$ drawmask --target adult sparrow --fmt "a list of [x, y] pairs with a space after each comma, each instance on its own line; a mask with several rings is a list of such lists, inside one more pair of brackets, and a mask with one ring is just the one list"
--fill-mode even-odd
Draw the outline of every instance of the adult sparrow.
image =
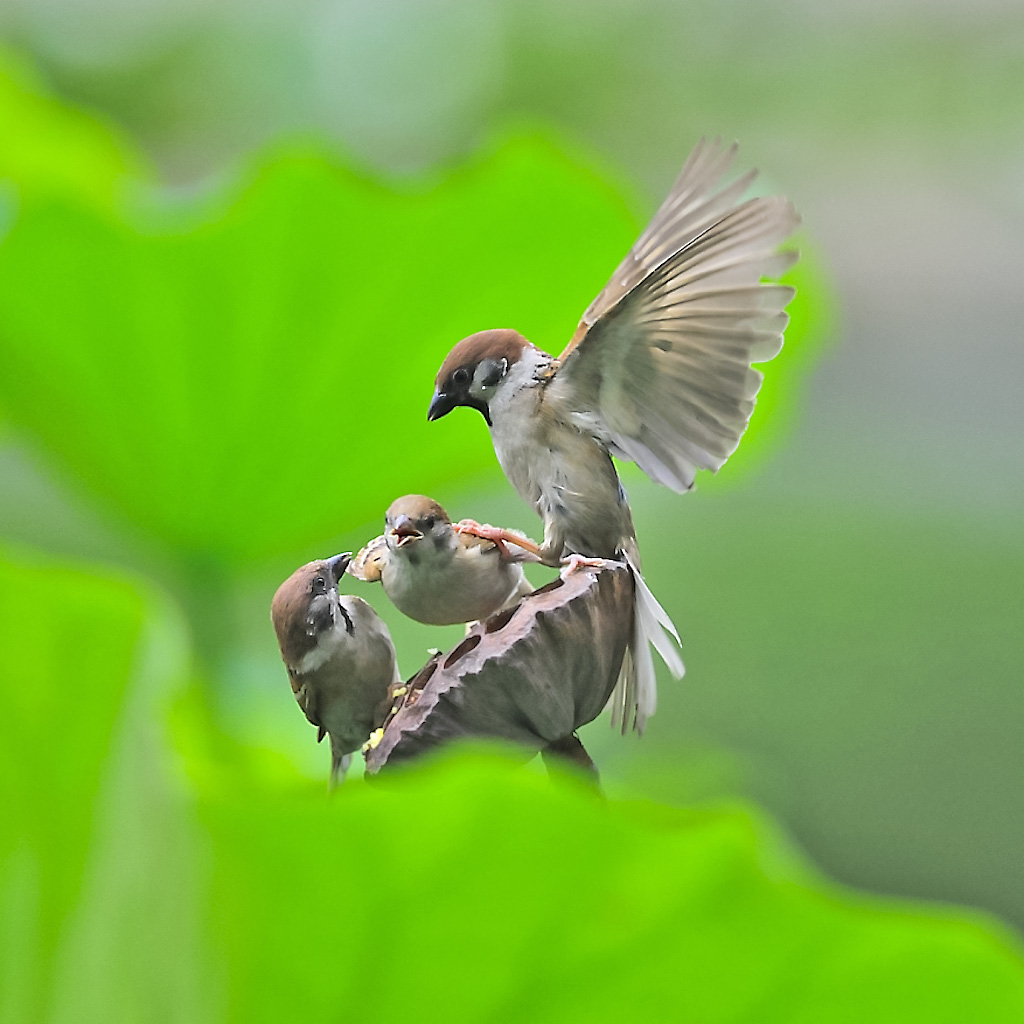
[[[680, 492], [691, 489], [697, 469], [717, 470], [736, 447], [751, 415], [762, 375], [750, 365], [773, 358], [780, 350], [793, 288], [761, 280], [781, 273], [795, 261], [797, 253], [776, 249], [800, 222], [793, 206], [781, 196], [742, 199], [756, 171], [723, 186], [722, 181], [737, 149], [702, 140], [693, 150], [664, 203], [585, 314], [567, 347], [556, 359], [511, 329], [488, 330], [466, 337], [453, 348], [440, 368], [427, 418], [434, 421], [461, 404], [477, 409], [487, 422], [499, 462], [516, 491], [544, 518], [544, 539], [536, 552], [550, 565], [569, 555], [624, 559], [633, 567], [636, 586], [634, 636], [612, 704], [613, 721], [641, 730], [656, 704], [655, 674], [647, 640], [653, 643], [677, 678], [683, 665], [665, 630], [676, 632], [640, 576], [637, 544], [630, 510], [611, 457], [634, 460], [649, 477]], [[501, 539], [503, 531], [487, 528], [484, 535]]]
[[351, 557], [347, 552], [324, 560], [313, 561], [296, 570], [278, 589], [272, 601], [271, 618], [295, 698], [309, 721], [318, 728], [318, 741], [329, 736], [332, 757], [331, 786], [342, 781], [354, 751], [360, 748], [383, 718], [388, 707], [389, 687], [399, 681], [395, 651], [386, 626], [367, 603], [357, 596], [339, 595], [338, 586]]

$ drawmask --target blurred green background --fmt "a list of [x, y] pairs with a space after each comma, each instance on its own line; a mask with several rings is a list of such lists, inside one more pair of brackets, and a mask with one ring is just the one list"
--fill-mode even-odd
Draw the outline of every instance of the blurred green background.
[[[184, 0], [6, 0], [0, 19], [0, 755], [6, 813], [0, 848], [0, 1020], [241, 1020], [410, 1014], [443, 1001], [446, 1019], [599, 1019], [645, 1014], [709, 1020], [1024, 1020], [1024, 975], [1010, 927], [1024, 925], [1022, 648], [1024, 289], [1024, 15], [1015, 3], [924, 0], [909, 5], [515, 0], [194, 4]], [[602, 719], [582, 731], [612, 798], [607, 807], [485, 756], [445, 763], [383, 796], [357, 780], [329, 805], [322, 798], [328, 756], [294, 705], [267, 618], [273, 589], [299, 563], [365, 543], [395, 495], [422, 490], [462, 516], [540, 532], [497, 468], [483, 424], [467, 413], [426, 425], [433, 373], [455, 339], [483, 327], [512, 326], [557, 352], [703, 133], [739, 138], [741, 167], [760, 166], [759, 189], [785, 192], [805, 216], [792, 324], [745, 441], [724, 470], [681, 498], [624, 469], [650, 585], [681, 628], [688, 676], [661, 682], [660, 708], [643, 739], [616, 737]], [[403, 622], [379, 592], [360, 587], [391, 627], [405, 675], [460, 634]], [[824, 877], [883, 895], [968, 905], [947, 914], [852, 895]]]

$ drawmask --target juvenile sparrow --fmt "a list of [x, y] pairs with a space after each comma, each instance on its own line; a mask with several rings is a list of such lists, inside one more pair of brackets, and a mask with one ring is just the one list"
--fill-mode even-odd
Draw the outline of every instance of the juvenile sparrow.
[[315, 560], [296, 570], [278, 589], [272, 601], [271, 618], [295, 697], [308, 720], [318, 728], [318, 741], [329, 735], [332, 759], [331, 786], [343, 780], [353, 752], [361, 747], [387, 711], [390, 686], [399, 680], [395, 652], [387, 627], [365, 601], [358, 597], [338, 594], [338, 584], [351, 558], [347, 552], [325, 560]]
[[[722, 187], [721, 182], [737, 149], [702, 140], [695, 148], [662, 206], [585, 314], [567, 347], [556, 360], [513, 330], [488, 330], [466, 337], [453, 348], [440, 368], [427, 419], [435, 420], [462, 404], [479, 410], [488, 424], [498, 460], [511, 483], [544, 519], [544, 541], [536, 550], [549, 565], [570, 554], [625, 559], [635, 571], [635, 634], [620, 683], [612, 699], [613, 719], [641, 730], [656, 704], [655, 675], [647, 641], [653, 643], [677, 678], [683, 666], [664, 629], [675, 629], [642, 580], [632, 516], [611, 457], [634, 460], [649, 477], [682, 493], [692, 488], [696, 469], [718, 470], [736, 447], [751, 415], [763, 375], [750, 365], [773, 358], [780, 350], [793, 288], [762, 282], [762, 277], [778, 275], [795, 261], [797, 253], [776, 250], [800, 221], [790, 202], [779, 196], [741, 200], [756, 171]], [[489, 528], [483, 534], [501, 539], [502, 531]]]
[[384, 534], [370, 542], [354, 557], [348, 571], [353, 576], [368, 581], [380, 580], [390, 600], [407, 616], [427, 624], [443, 625], [483, 620], [532, 592], [521, 567], [522, 554], [511, 554], [500, 540], [495, 542], [466, 533], [457, 532], [444, 508], [430, 497], [414, 494], [397, 498], [386, 511]]

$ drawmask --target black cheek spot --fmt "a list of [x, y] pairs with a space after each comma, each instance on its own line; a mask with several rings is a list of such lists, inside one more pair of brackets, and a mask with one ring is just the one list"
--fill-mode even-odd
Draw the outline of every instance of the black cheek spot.
[[504, 375], [504, 369], [503, 365], [499, 363], [494, 366], [481, 380], [481, 386], [487, 388], [495, 386], [501, 380]]
[[354, 635], [354, 625], [351, 619], [345, 609], [339, 605], [339, 610], [346, 623], [346, 629], [349, 635]]

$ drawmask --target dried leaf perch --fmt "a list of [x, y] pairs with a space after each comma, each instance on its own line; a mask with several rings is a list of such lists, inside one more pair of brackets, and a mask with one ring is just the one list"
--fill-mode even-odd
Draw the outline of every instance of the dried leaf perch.
[[476, 625], [454, 649], [431, 659], [404, 687], [398, 687], [393, 711], [365, 749], [368, 776], [459, 738], [499, 738], [519, 745], [528, 759], [540, 750], [547, 757], [567, 757], [593, 771], [593, 766], [573, 732], [598, 716], [612, 693], [632, 630], [633, 580], [626, 564], [608, 560], [599, 567], [579, 569], [524, 598], [520, 604]]

